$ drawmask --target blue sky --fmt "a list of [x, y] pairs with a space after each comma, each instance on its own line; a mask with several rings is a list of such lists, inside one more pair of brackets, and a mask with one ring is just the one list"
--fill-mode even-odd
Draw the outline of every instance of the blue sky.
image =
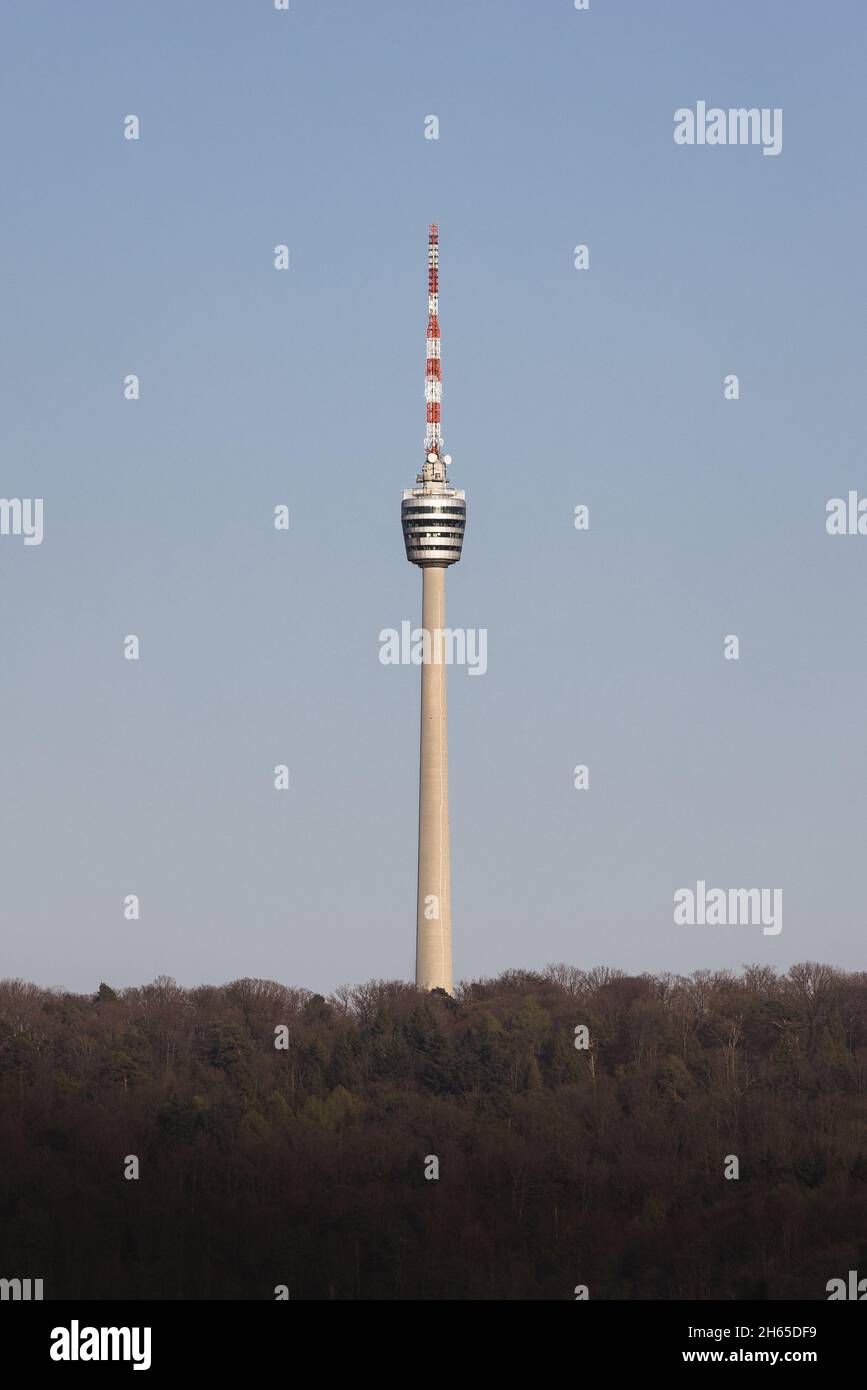
[[[863, 436], [864, 16], [861, 4], [593, 0], [584, 14], [567, 1], [352, 1], [183, 3], [18, 6], [2, 19], [3, 496], [45, 498], [44, 544], [0, 536], [4, 749], [1, 973], [82, 990], [170, 975], [187, 984], [254, 974], [322, 990], [367, 977], [411, 978], [414, 944], [419, 670], [380, 664], [378, 632], [420, 615], [420, 575], [403, 557], [398, 504], [419, 466], [424, 425], [425, 238], [428, 221], [440, 222], [445, 441], [469, 504], [464, 559], [448, 576], [449, 623], [488, 631], [487, 674], [449, 673], [455, 965], [458, 978], [557, 961], [670, 971], [816, 958], [863, 969], [865, 774], [864, 538], [827, 536], [825, 501], [866, 485]], [[672, 893], [700, 878], [715, 886], [783, 888], [783, 931], [675, 926]], [[696, 104], [783, 108], [783, 152], [674, 145], [673, 111]], [[272, 790], [274, 764], [290, 765], [291, 791]], [[141, 637], [141, 661], [123, 661], [125, 634]], [[140, 921], [123, 920], [125, 894], [141, 897]], [[126, 374], [141, 376], [141, 400], [123, 400]], [[290, 532], [273, 531], [276, 504], [289, 504]], [[590, 791], [573, 790], [572, 768], [590, 766]], [[723, 400], [725, 374], [739, 374], [741, 399]], [[126, 114], [140, 116], [140, 141], [122, 139]], [[290, 246], [290, 271], [273, 269], [275, 244]], [[740, 661], [722, 659], [727, 633], [740, 636]], [[571, 524], [577, 503], [591, 507], [589, 532]], [[590, 270], [574, 270], [575, 244], [590, 246]], [[440, 119], [439, 140], [423, 138], [427, 114]]]

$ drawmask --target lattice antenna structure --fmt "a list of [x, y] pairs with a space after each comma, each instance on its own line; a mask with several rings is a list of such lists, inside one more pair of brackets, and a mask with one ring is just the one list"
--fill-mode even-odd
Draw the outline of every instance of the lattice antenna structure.
[[425, 389], [426, 413], [425, 453], [442, 458], [441, 409], [442, 393], [441, 342], [439, 320], [439, 241], [437, 223], [429, 226], [428, 249], [428, 315], [426, 349]]

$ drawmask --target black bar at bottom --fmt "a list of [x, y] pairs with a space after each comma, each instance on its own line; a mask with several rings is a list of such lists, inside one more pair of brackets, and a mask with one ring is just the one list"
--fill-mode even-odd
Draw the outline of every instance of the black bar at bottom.
[[301, 1375], [311, 1356], [332, 1374], [344, 1358], [356, 1370], [389, 1357], [396, 1372], [408, 1334], [441, 1340], [444, 1367], [453, 1362], [456, 1332], [471, 1336], [488, 1371], [500, 1362], [514, 1375], [514, 1353], [532, 1356], [556, 1348], [578, 1367], [601, 1359], [607, 1372], [667, 1373], [676, 1368], [796, 1365], [826, 1374], [850, 1366], [862, 1350], [867, 1314], [858, 1300], [819, 1302], [579, 1302], [568, 1308], [551, 1303], [388, 1303], [295, 1303], [285, 1302], [2, 1302], [0, 1310], [5, 1362], [12, 1358], [23, 1373], [95, 1376], [102, 1370], [156, 1380], [190, 1372], [225, 1376], [253, 1370], [258, 1377], [272, 1369]]

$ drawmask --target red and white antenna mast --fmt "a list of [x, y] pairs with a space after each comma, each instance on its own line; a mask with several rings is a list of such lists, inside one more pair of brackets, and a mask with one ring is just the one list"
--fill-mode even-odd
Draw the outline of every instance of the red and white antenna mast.
[[438, 311], [438, 224], [431, 224], [429, 228], [428, 249], [428, 313], [425, 384], [426, 416], [425, 451], [430, 463], [438, 461], [442, 455], [441, 414], [442, 382], [441, 369], [441, 346]]

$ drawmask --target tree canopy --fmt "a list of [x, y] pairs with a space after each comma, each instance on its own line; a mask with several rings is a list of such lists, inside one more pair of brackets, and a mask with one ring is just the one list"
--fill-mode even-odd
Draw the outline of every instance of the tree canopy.
[[[114, 989], [103, 981], [91, 997], [47, 990], [19, 981], [0, 982], [0, 1260], [4, 1273], [44, 1278], [46, 1298], [272, 1298], [275, 1285], [288, 1285], [291, 1298], [442, 1299], [560, 1299], [585, 1283], [592, 1298], [824, 1298], [826, 1281], [856, 1267], [867, 1274], [867, 976], [807, 962], [780, 976], [765, 967], [676, 978], [559, 966], [465, 983], [453, 997], [383, 980], [341, 989], [328, 998], [261, 979], [184, 989], [165, 976], [144, 987]], [[124, 1177], [128, 1156], [138, 1157], [139, 1177]]]

